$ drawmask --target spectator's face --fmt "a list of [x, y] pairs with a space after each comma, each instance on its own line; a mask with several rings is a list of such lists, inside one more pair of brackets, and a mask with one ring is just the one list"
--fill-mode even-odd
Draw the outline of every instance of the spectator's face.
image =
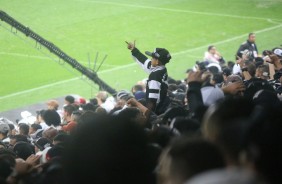
[[249, 36], [249, 41], [252, 43], [256, 42], [255, 41], [255, 35], [253, 34]]
[[208, 51], [212, 54], [215, 54], [216, 53], [216, 49], [217, 48], [213, 47]]
[[35, 133], [36, 131], [34, 128], [30, 127], [29, 130], [29, 135]]
[[44, 121], [41, 115], [38, 115], [37, 118], [38, 124], [40, 124], [41, 122], [45, 122]]
[[154, 68], [155, 67], [159, 65], [159, 61], [157, 59], [153, 58], [151, 60], [151, 64]]
[[17, 133], [17, 131], [14, 127], [14, 129], [10, 131], [10, 135], [16, 135]]

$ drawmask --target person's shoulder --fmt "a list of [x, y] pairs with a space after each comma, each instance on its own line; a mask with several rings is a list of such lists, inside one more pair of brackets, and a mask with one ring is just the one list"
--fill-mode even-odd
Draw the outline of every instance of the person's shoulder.
[[247, 43], [249, 42], [245, 41], [241, 43], [241, 46], [249, 44]]

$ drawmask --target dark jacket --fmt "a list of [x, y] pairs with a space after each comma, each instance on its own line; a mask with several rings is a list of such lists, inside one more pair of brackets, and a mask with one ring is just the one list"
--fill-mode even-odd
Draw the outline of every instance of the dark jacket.
[[[242, 57], [242, 53], [241, 52], [245, 50], [247, 50], [251, 52], [251, 59], [255, 59], [253, 58], [257, 57], [258, 51], [257, 47], [255, 43], [251, 43], [248, 39], [247, 41], [241, 44], [238, 50], [236, 55], [240, 57]], [[256, 51], [256, 55], [255, 53]]]
[[153, 105], [153, 109], [152, 109], [156, 114], [160, 114], [164, 112], [165, 110], [165, 106], [169, 105], [168, 104], [167, 98], [168, 100], [167, 93], [168, 85], [167, 80], [168, 76], [166, 67], [164, 65], [160, 66], [154, 67], [151, 66], [151, 60], [149, 59], [136, 48], [135, 47], [132, 51], [132, 55], [135, 61], [142, 66], [142, 67], [149, 75], [146, 86], [146, 101], [148, 105], [149, 103]]

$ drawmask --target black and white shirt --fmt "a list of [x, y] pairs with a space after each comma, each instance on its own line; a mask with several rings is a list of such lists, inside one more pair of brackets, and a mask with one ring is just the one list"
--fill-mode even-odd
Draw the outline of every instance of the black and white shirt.
[[135, 47], [132, 51], [132, 55], [135, 61], [142, 67], [145, 72], [149, 73], [149, 75], [146, 86], [146, 99], [147, 103], [149, 102], [153, 103], [155, 108], [154, 111], [157, 111], [160, 106], [162, 106], [164, 101], [167, 96], [167, 92], [168, 86], [167, 80], [168, 76], [166, 67], [164, 65], [160, 66], [152, 67], [151, 64], [151, 60], [149, 59], [136, 48]]

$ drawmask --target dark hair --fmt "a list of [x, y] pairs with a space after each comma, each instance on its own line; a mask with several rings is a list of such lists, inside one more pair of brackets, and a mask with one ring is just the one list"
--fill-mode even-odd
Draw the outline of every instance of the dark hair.
[[[250, 101], [244, 98], [233, 97], [229, 97], [217, 103], [213, 110], [209, 110], [206, 112], [202, 126], [203, 133], [205, 137], [214, 142], [222, 149], [226, 157], [235, 164], [239, 162], [239, 154], [242, 148], [239, 144], [242, 137], [237, 135], [241, 135], [242, 131], [242, 124], [240, 120], [244, 119], [250, 116], [254, 108], [254, 104]], [[229, 131], [233, 133], [226, 134], [225, 132]]]
[[281, 121], [282, 117], [281, 106], [278, 108], [270, 109], [266, 107], [261, 109], [259, 113], [258, 117], [253, 119], [253, 123], [248, 132], [245, 140], [246, 140], [247, 157], [252, 163], [256, 170], [260, 175], [260, 176], [266, 180], [266, 183], [278, 184], [282, 183], [281, 173], [282, 167], [282, 156], [281, 158], [282, 150], [282, 146], [281, 142], [282, 138], [282, 126]]
[[172, 120], [173, 128], [174, 128], [178, 130], [182, 135], [187, 135], [191, 136], [200, 134], [200, 123], [197, 121], [196, 120], [184, 117], [176, 117]]
[[[11, 168], [14, 168], [16, 164], [15, 159], [14, 157], [9, 154], [0, 154], [0, 181], [2, 184], [2, 178], [4, 180], [6, 180], [7, 179], [9, 175], [13, 172], [13, 169]], [[3, 182], [3, 183], [7, 183], [5, 182]]]
[[218, 74], [213, 74], [212, 78], [213, 82], [214, 80], [216, 84], [222, 83], [224, 80], [222, 73], [216, 73]]
[[235, 64], [236, 63], [232, 61], [228, 61], [227, 64], [228, 68], [232, 71], [233, 68]]
[[94, 105], [98, 105], [98, 101], [97, 98], [91, 98], [90, 101], [90, 103]]
[[231, 74], [231, 70], [228, 68], [224, 68], [222, 74], [225, 75], [226, 75], [226, 77], [230, 76]]
[[64, 107], [64, 111], [68, 113], [70, 115], [75, 111], [79, 109], [75, 106], [76, 105], [70, 104], [65, 106]]
[[148, 179], [152, 171], [148, 169], [148, 165], [147, 144], [145, 135], [143, 129], [130, 121], [121, 119], [115, 116], [111, 116], [107, 115], [103, 116], [97, 115], [93, 121], [83, 122], [78, 126], [78, 131], [73, 134], [73, 138], [70, 145], [66, 149], [64, 157], [65, 158], [64, 167], [66, 170], [66, 177], [67, 181], [64, 183], [88, 183], [89, 180], [94, 181], [97, 183], [121, 183], [128, 184], [133, 183], [140, 184], [149, 183]]
[[20, 133], [21, 131], [23, 135], [28, 135], [29, 131], [29, 125], [28, 125], [24, 123], [20, 123], [19, 126]]
[[[81, 107], [83, 110], [84, 111], [91, 110], [89, 111], [94, 111], [95, 113], [95, 111], [98, 106], [99, 105], [94, 105], [91, 103], [88, 103], [81, 105]], [[83, 112], [79, 110], [78, 110], [76, 111], [73, 112], [74, 115], [74, 113], [75, 112], [78, 112], [76, 113]]]
[[208, 51], [209, 51], [214, 47], [216, 47], [214, 45], [210, 45], [209, 47], [208, 45]]
[[126, 108], [120, 112], [119, 112], [118, 116], [123, 119], [135, 121], [138, 116], [138, 114], [139, 116], [141, 112], [138, 108], [134, 107], [128, 107], [130, 108]]
[[70, 136], [68, 134], [64, 133], [59, 133], [54, 137], [53, 141], [57, 141], [61, 143], [66, 143], [69, 139]]
[[10, 129], [11, 130], [15, 129], [15, 128], [14, 124], [8, 123], [8, 125]]
[[32, 123], [30, 127], [34, 129], [34, 130], [38, 130], [43, 128], [42, 127], [40, 124], [34, 123], [33, 125]]
[[252, 32], [250, 33], [249, 33], [248, 37], [253, 36], [251, 35], [255, 35], [256, 34]]
[[65, 97], [65, 100], [71, 104], [75, 102], [75, 98], [73, 96], [69, 95]]
[[135, 91], [135, 92], [139, 91], [143, 91], [144, 89], [145, 88], [141, 85], [137, 85], [139, 84], [135, 85], [132, 87], [132, 92]]
[[23, 158], [21, 159], [26, 160], [30, 155], [35, 153], [34, 147], [30, 144], [25, 142], [19, 141], [21, 142], [18, 142], [14, 145], [13, 150], [16, 154], [18, 158]]
[[223, 156], [218, 148], [213, 144], [205, 140], [200, 139], [196, 139], [186, 138], [181, 137], [176, 139], [172, 141], [171, 145], [166, 155], [171, 158], [170, 169], [169, 167], [170, 172], [169, 174], [173, 177], [178, 179], [182, 179], [185, 181], [195, 175], [212, 169], [223, 168], [225, 164]]
[[42, 110], [36, 111], [37, 116], [39, 116], [43, 117], [45, 112], [47, 111], [43, 109]]
[[58, 114], [56, 110], [46, 110], [43, 116], [43, 118], [45, 122], [48, 126], [55, 125], [53, 126], [57, 126], [61, 124], [61, 118], [59, 114]]
[[18, 142], [27, 142], [28, 144], [28, 137], [26, 135], [22, 135], [19, 134], [15, 135], [14, 135], [9, 138], [11, 139], [15, 139], [17, 143]]

